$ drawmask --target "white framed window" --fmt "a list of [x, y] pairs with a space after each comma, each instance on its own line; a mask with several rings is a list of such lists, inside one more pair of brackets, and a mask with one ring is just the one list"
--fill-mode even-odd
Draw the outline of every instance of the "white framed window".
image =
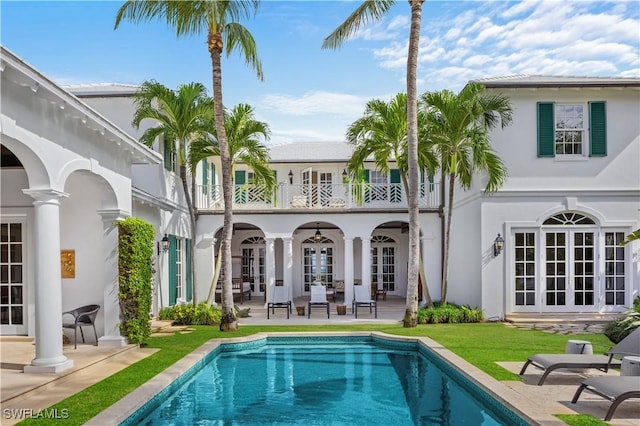
[[585, 138], [585, 104], [555, 104], [555, 151], [556, 155], [564, 155], [583, 156], [586, 150], [584, 146]]

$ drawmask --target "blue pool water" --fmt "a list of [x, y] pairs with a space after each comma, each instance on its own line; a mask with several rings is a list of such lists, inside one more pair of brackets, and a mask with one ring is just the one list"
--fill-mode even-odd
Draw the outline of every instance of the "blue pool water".
[[525, 421], [497, 402], [427, 350], [412, 342], [400, 342], [371, 337], [271, 338], [222, 346], [135, 413], [122, 424], [165, 425], [460, 425], [527, 425]]

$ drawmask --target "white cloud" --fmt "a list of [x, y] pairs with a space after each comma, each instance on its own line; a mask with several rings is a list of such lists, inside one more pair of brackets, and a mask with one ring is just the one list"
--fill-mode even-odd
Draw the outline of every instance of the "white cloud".
[[361, 114], [368, 99], [349, 94], [325, 92], [326, 91], [309, 91], [300, 96], [296, 96], [287, 94], [272, 94], [264, 96], [259, 102], [262, 108], [266, 110], [273, 110], [285, 114], [297, 116], [305, 116], [317, 114], [325, 114], [348, 115]]

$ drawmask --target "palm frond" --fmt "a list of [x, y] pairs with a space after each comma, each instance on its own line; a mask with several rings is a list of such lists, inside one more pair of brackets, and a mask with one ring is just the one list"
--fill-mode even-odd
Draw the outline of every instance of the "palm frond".
[[335, 49], [340, 47], [342, 43], [356, 33], [361, 26], [365, 25], [371, 21], [376, 21], [381, 19], [391, 8], [395, 2], [394, 0], [365, 0], [351, 15], [327, 37], [323, 40], [322, 49]]

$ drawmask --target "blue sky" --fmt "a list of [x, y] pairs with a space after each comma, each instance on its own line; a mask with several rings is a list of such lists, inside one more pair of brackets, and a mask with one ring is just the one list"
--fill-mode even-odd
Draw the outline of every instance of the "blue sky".
[[[405, 90], [406, 49], [409, 27], [409, 7], [406, 0], [399, 0], [385, 19], [365, 27], [339, 50], [321, 50], [322, 41], [361, 2], [343, 1], [285, 1], [263, 0], [259, 14], [245, 24], [256, 40], [266, 80], [261, 83], [237, 54], [223, 60], [223, 95], [227, 107], [242, 102], [255, 107], [257, 118], [268, 123], [272, 131], [271, 142], [342, 140], [348, 125], [361, 116], [367, 101], [376, 98], [388, 100], [396, 93]], [[483, 1], [428, 1], [424, 2], [418, 74], [420, 91], [450, 89], [456, 91], [471, 79], [521, 74], [640, 77], [640, 1], [551, 1], [547, 2]], [[122, 24], [116, 32], [113, 28], [115, 15], [123, 1], [0, 1], [1, 44], [60, 84], [115, 83], [138, 84], [145, 80], [154, 79], [171, 88], [194, 81], [201, 82], [211, 89], [211, 67], [204, 36], [178, 39], [163, 23]]]

